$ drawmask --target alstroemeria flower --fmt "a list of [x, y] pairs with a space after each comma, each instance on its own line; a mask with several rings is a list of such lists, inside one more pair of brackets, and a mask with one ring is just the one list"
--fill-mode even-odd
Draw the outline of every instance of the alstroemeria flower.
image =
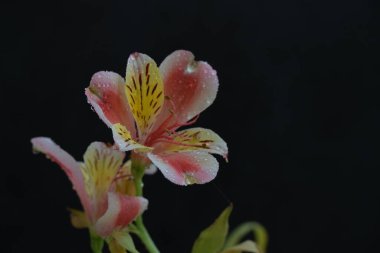
[[119, 74], [102, 71], [93, 75], [89, 87], [85, 90], [89, 102], [100, 117], [112, 129], [115, 142], [122, 151], [132, 151], [149, 159], [164, 175], [168, 179], [176, 184], [185, 185], [196, 183], [205, 183], [214, 179], [218, 171], [219, 164], [211, 154], [219, 154], [226, 158], [228, 153], [227, 145], [218, 135], [209, 129], [195, 128], [177, 131], [181, 127], [193, 123], [198, 115], [214, 101], [219, 85], [216, 71], [206, 62], [196, 62], [192, 53], [187, 51], [180, 50], [172, 53], [164, 60], [158, 68], [154, 60], [145, 54], [137, 53], [130, 55], [128, 61], [125, 81]]
[[128, 170], [128, 163], [123, 164], [125, 153], [108, 146], [100, 142], [94, 142], [90, 144], [84, 155], [84, 162], [77, 162], [73, 157], [63, 150], [49, 138], [44, 137], [32, 138], [33, 149], [43, 153], [62, 168], [71, 181], [84, 209], [84, 213], [76, 210], [72, 210], [72, 222], [75, 227], [80, 228], [87, 227], [101, 237], [106, 238], [110, 237], [114, 232], [118, 232], [124, 229], [139, 215], [147, 208], [148, 201], [145, 198], [125, 195], [128, 191], [128, 175], [124, 175]]

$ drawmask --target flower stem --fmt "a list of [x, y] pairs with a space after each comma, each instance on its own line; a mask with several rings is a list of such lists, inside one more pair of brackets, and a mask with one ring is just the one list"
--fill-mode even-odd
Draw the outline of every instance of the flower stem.
[[102, 253], [104, 244], [104, 240], [100, 237], [98, 236], [90, 229], [90, 234], [91, 248], [93, 253]]
[[139, 230], [138, 236], [144, 244], [147, 250], [151, 253], [159, 253], [159, 251], [149, 234], [145, 227], [141, 216], [136, 220], [136, 224]]
[[[159, 251], [152, 239], [145, 226], [143, 222], [143, 218], [141, 214], [140, 216], [136, 218], [135, 223], [136, 227], [138, 231], [136, 234], [140, 239], [143, 243], [148, 251], [151, 253], [159, 253]], [[144, 165], [139, 163], [138, 161], [132, 160], [132, 172], [134, 177], [134, 181], [136, 190], [136, 196], [143, 196], [143, 179], [145, 167]]]

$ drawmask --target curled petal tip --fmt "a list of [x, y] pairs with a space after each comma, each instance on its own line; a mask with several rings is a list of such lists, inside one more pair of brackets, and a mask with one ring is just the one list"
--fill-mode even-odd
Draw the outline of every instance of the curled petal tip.
[[139, 57], [140, 52], [139, 54], [139, 52], [134, 52], [130, 54], [131, 59], [132, 58], [135, 58]]
[[187, 67], [185, 69], [184, 73], [186, 74], [190, 74], [196, 71], [197, 65], [198, 67], [198, 62], [194, 60], [192, 60], [192, 61], [188, 63]]
[[223, 155], [223, 157], [228, 164], [229, 161], [228, 156], [228, 152], [227, 154]]
[[156, 173], [157, 172], [157, 168], [153, 163], [151, 164], [150, 164], [148, 168], [145, 170], [145, 174], [150, 175], [152, 175]]
[[184, 185], [186, 186], [195, 184], [199, 183], [199, 182], [196, 177], [193, 177], [195, 176], [191, 173], [186, 173], [184, 177], [184, 183], [185, 183]]

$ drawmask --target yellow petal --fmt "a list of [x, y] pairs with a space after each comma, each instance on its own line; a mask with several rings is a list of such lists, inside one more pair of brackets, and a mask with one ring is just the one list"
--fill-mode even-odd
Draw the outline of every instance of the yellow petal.
[[81, 163], [80, 168], [82, 172], [85, 184], [86, 191], [93, 205], [93, 209], [90, 214], [91, 219], [95, 219], [105, 211], [107, 200], [107, 194], [113, 181], [115, 178], [125, 156], [125, 153], [108, 146], [100, 142], [92, 142], [84, 154], [84, 163]]
[[151, 148], [144, 146], [132, 139], [131, 135], [127, 128], [119, 123], [112, 125], [113, 138], [121, 151], [129, 151], [135, 149], [139, 149], [139, 151], [146, 151], [151, 150]]
[[[227, 144], [221, 137], [211, 130], [197, 127], [199, 128], [192, 128], [177, 132], [171, 135], [168, 141], [163, 146], [162, 144], [158, 146], [163, 152], [184, 152], [196, 150], [202, 150], [210, 153], [222, 155], [223, 157], [227, 158], [228, 152]], [[163, 143], [166, 141], [164, 139]], [[172, 139], [172, 141], [169, 140]]]
[[72, 225], [76, 228], [78, 229], [87, 228], [89, 227], [89, 221], [85, 213], [82, 211], [76, 209], [68, 208], [68, 209], [70, 212], [70, 216]]
[[128, 160], [122, 167], [119, 172], [118, 178], [119, 177], [121, 178], [117, 180], [116, 181], [116, 192], [122, 193], [123, 195], [134, 196], [136, 195], [136, 191], [131, 170], [131, 160]]
[[157, 116], [160, 112], [164, 101], [164, 93], [163, 82], [158, 68], [153, 59], [144, 54], [138, 53], [134, 53], [129, 57], [128, 62], [126, 76], [126, 91], [128, 102], [137, 125], [140, 140], [142, 140], [149, 132], [152, 128]]

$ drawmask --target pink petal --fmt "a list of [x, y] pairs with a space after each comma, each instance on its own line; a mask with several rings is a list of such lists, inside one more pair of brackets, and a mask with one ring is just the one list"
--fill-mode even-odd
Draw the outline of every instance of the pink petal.
[[101, 71], [94, 74], [90, 82], [90, 86], [85, 91], [88, 101], [92, 106], [102, 120], [111, 128], [113, 124], [120, 123], [127, 127], [133, 137], [135, 136], [134, 120], [128, 104], [125, 92], [125, 82], [123, 78], [116, 73], [112, 72]]
[[201, 61], [198, 62], [194, 61], [194, 56], [190, 51], [178, 50], [169, 55], [160, 65], [160, 69], [164, 83], [164, 90], [166, 99], [163, 108], [156, 125], [158, 128], [168, 117], [172, 117], [170, 121], [166, 126], [170, 126], [176, 123], [185, 123], [200, 113], [213, 103], [215, 99], [219, 84], [216, 72], [208, 63]]
[[174, 153], [162, 153], [160, 154], [148, 153], [148, 156], [151, 160], [154, 163], [167, 179], [176, 184], [182, 185], [197, 184], [203, 184], [208, 182], [212, 180], [216, 177], [218, 171], [219, 165], [216, 159], [211, 155], [205, 152], [199, 151], [188, 151], [190, 152]]
[[31, 140], [34, 150], [43, 153], [51, 160], [59, 165], [64, 171], [69, 178], [73, 185], [73, 187], [76, 191], [86, 212], [86, 213], [90, 214], [91, 210], [89, 198], [85, 190], [84, 180], [80, 168], [80, 164], [70, 155], [56, 144], [49, 138], [45, 137], [36, 137]]
[[118, 193], [112, 192], [108, 192], [108, 208], [104, 215], [97, 221], [95, 225], [95, 229], [98, 235], [105, 237], [111, 234], [114, 230], [124, 228], [136, 218], [144, 211], [147, 209], [148, 202], [145, 198], [139, 197], [124, 196]]

